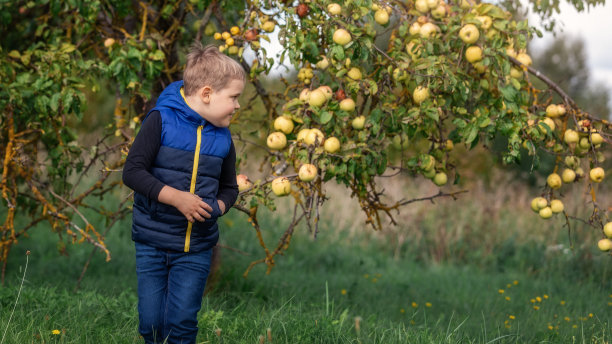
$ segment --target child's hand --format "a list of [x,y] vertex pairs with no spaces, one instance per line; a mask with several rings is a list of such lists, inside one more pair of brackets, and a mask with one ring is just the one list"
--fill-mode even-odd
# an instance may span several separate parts
[[186,218],[190,222],[200,221],[201,222],[205,221],[205,218],[211,218],[212,207],[201,199],[199,196],[183,191],[178,190],[168,186],[164,186],[161,191],[158,197],[159,201],[173,206],[179,210]]
[[221,211],[221,215],[225,214],[226,207],[225,203],[221,200],[217,200],[219,207]]

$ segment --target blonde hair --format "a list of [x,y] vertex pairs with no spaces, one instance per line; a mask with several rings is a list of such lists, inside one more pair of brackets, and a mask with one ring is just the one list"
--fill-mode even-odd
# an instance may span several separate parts
[[220,52],[216,46],[212,45],[202,46],[201,42],[196,42],[190,48],[187,58],[185,69],[183,73],[184,89],[185,95],[189,96],[195,93],[201,88],[205,86],[209,86],[214,90],[218,91],[226,87],[230,81],[235,79],[243,81],[246,81],[246,75],[244,70],[240,64],[235,60]]

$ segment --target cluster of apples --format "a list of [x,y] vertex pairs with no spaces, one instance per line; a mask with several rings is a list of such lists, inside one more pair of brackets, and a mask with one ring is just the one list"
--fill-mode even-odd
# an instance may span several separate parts
[[607,252],[605,251],[610,251],[612,248],[612,222],[607,222],[603,227],[603,233],[605,237],[598,241],[598,248],[602,251]]

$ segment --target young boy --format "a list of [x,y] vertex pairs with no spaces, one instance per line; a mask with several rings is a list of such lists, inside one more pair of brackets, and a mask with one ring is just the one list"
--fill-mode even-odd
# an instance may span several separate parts
[[198,329],[197,318],[210,265],[212,249],[218,240],[217,218],[225,213],[234,203],[238,194],[235,167],[235,150],[228,127],[233,112],[239,108],[238,98],[244,89],[246,77],[243,68],[234,60],[218,51],[218,47],[195,44],[188,55],[182,81],[171,83],[161,94],[154,109],[147,115],[128,155],[123,172],[123,183],[134,190],[132,237],[135,243],[138,292],[139,331],[147,343],[195,343]]

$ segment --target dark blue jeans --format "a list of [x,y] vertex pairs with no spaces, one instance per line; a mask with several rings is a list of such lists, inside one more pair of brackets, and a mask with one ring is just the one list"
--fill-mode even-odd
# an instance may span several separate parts
[[201,252],[189,253],[161,250],[136,241],[136,265],[138,284],[138,292],[139,332],[144,338],[146,343],[163,343],[166,339],[168,344],[182,343],[187,344],[195,343],[198,330],[197,323],[197,314],[201,307],[202,299],[207,277],[210,269],[212,249]]

